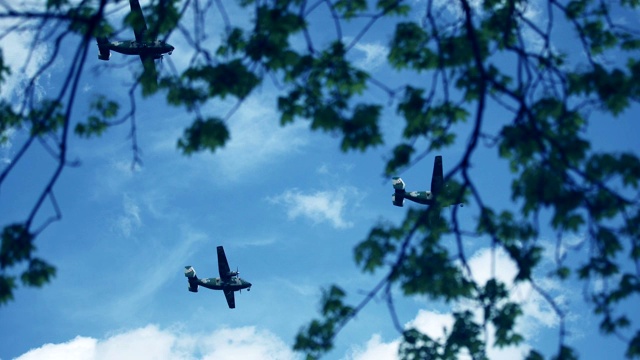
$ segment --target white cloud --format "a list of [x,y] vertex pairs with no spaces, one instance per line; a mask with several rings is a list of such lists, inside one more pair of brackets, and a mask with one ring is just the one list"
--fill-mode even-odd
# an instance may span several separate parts
[[11,156],[12,150],[13,145],[12,140],[16,131],[14,128],[9,128],[0,133],[0,139],[5,140],[0,143],[0,162],[6,164],[10,164],[12,160]]
[[324,163],[316,169],[316,171],[318,174],[325,175],[329,174],[329,168],[328,164]]
[[[543,7],[538,0],[524,2],[518,3],[517,7],[523,18],[532,23],[539,28],[544,29],[548,20],[547,16],[543,16]],[[522,34],[528,49],[534,52],[539,52],[543,50],[545,39],[528,25],[522,22],[521,27]],[[443,10],[455,18],[460,19],[464,17],[464,12],[460,3],[462,2],[445,0],[433,0],[433,7],[435,14]],[[485,12],[482,6],[483,1],[479,0],[470,0],[469,5],[472,11],[475,16],[483,16]],[[420,3],[420,0],[415,1]]]
[[[510,291],[509,300],[520,304],[524,314],[516,325],[516,331],[523,334],[525,338],[534,338],[542,328],[554,327],[558,325],[559,319],[545,299],[535,291],[529,282],[513,283],[518,271],[517,266],[504,250],[498,247],[493,255],[491,249],[482,249],[478,251],[470,258],[469,263],[474,279],[479,285],[484,286],[494,275],[496,279],[505,284]],[[540,287],[546,291],[559,290],[561,289],[557,281],[546,278],[536,280]]]
[[[547,16],[542,16],[543,13],[540,6],[536,0],[528,3],[521,3],[518,10],[522,13],[523,18],[536,26],[540,29],[544,29],[548,20]],[[545,40],[542,36],[529,25],[523,22],[522,27],[522,33],[525,44],[531,52],[541,52],[544,50]],[[552,51],[556,50],[552,46]]]
[[372,71],[384,64],[386,62],[389,49],[385,46],[379,43],[375,42],[376,43],[357,43],[353,48],[363,53],[364,53],[364,58],[359,59],[355,61],[355,65],[367,71]]
[[103,340],[89,338],[80,336],[68,342],[59,344],[47,344],[37,349],[33,349],[17,358],[17,360],[46,359],[90,360],[111,359],[228,359],[295,359],[296,356],[284,342],[271,332],[254,327],[228,328],[222,328],[208,334],[191,334],[175,329],[162,330],[153,324],[148,326],[113,335]]
[[15,360],[54,360],[61,359],[76,360],[95,359],[95,349],[97,344],[97,340],[90,338],[79,336],[68,342],[60,344],[46,344],[39,348],[33,349],[19,357]]
[[274,359],[280,359],[284,360],[297,358],[288,345],[271,332],[264,330],[259,330],[252,326],[240,328],[218,330],[216,333],[211,335],[204,345],[203,354],[202,359],[236,359],[240,358],[249,360]]
[[344,213],[350,198],[359,196],[357,189],[350,187],[341,187],[332,191],[319,191],[312,193],[306,194],[295,188],[287,191],[275,197],[268,198],[269,201],[276,204],[284,205],[287,209],[287,214],[290,219],[295,219],[299,217],[305,217],[316,223],[329,222],[335,229],[342,229],[352,227],[353,223],[344,219]]
[[379,334],[374,334],[369,340],[364,347],[354,347],[346,357],[346,359],[353,360],[393,360],[398,358],[398,354],[399,340],[394,341],[387,343],[383,342]]
[[414,328],[426,335],[435,340],[444,340],[446,333],[450,332],[453,326],[454,320],[452,315],[448,313],[441,313],[429,311],[421,309],[413,320],[409,321],[405,326],[407,328]]
[[[525,341],[535,339],[541,332],[558,326],[559,319],[546,300],[533,289],[530,283],[514,283],[513,281],[517,273],[517,266],[503,250],[496,250],[493,255],[491,249],[486,248],[478,251],[469,258],[468,263],[475,281],[482,286],[495,275],[496,279],[504,283],[510,291],[509,300],[521,304],[523,314],[516,323],[515,331],[524,336]],[[405,328],[415,328],[437,341],[444,341],[446,334],[450,332],[453,326],[454,320],[452,313],[443,313],[422,309],[417,312],[416,317],[405,324]],[[397,359],[397,353],[393,355],[382,350],[397,349],[400,343],[401,338],[385,343],[380,340],[380,336],[376,334],[372,336],[365,346],[354,346],[346,357],[348,359],[369,359],[369,354],[375,354],[378,350],[383,354],[378,359]],[[489,324],[486,328],[487,356],[491,359],[511,359],[524,358],[531,348],[526,342],[519,345],[506,348],[498,348],[493,346],[495,339],[493,324]],[[555,294],[554,299],[561,303],[567,295],[562,293],[565,289],[555,280],[547,278],[537,280],[538,286],[550,293]],[[477,323],[482,321],[482,310],[472,303],[463,303],[455,306],[452,310],[459,311],[469,310],[473,312]],[[572,322],[572,317],[568,315],[567,320]],[[468,358],[461,355],[461,359]]]
[[[11,74],[5,77],[5,81],[0,88],[0,98],[10,99],[14,96],[22,97],[21,95],[27,83],[47,60],[50,53],[50,48],[48,44],[38,44],[33,50],[30,55],[31,48],[36,31],[12,31],[0,39],[0,47],[3,51],[3,61],[11,70]],[[26,11],[34,9],[34,4],[28,3],[11,4],[13,8],[18,11]],[[5,31],[18,23],[18,21],[9,19],[5,19],[0,26],[0,31]],[[42,95],[44,91],[35,84],[38,91],[37,95]]]
[[[436,0],[432,3],[436,13],[440,10],[445,10],[457,18],[463,18],[464,14],[461,3],[456,1],[440,0]],[[477,14],[482,14],[482,0],[470,0],[469,5],[473,12]]]
[[[28,82],[48,59],[50,52],[50,47],[46,44],[40,44],[34,48],[30,57],[29,55],[35,31],[11,31],[0,39],[0,51],[2,54],[4,65],[10,68],[10,74],[3,74],[4,80],[0,87],[0,98],[9,101],[15,108],[24,97],[24,90]],[[9,164],[11,161],[11,153],[13,145],[11,141],[16,129],[10,127],[0,134],[0,138],[8,137],[8,140],[0,146],[0,163]],[[13,10],[30,10],[38,4],[10,2]],[[11,19],[4,19],[0,25],[0,32],[4,32],[19,22]],[[39,86],[38,80],[35,83],[37,97],[41,97],[45,91]]]

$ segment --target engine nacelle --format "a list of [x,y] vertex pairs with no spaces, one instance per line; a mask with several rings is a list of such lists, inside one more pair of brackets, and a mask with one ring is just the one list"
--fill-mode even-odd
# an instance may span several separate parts
[[111,56],[110,47],[109,49],[110,44],[107,38],[105,37],[98,37],[97,40],[98,49],[99,49],[98,59],[105,61],[109,60]]
[[396,194],[392,194],[392,201],[393,205],[400,207],[403,207],[404,203],[404,196],[403,196],[399,194],[396,197]]
[[111,56],[111,52],[107,49],[108,50],[104,50],[100,49],[100,51],[98,55],[98,59],[100,60],[107,61],[109,60]]
[[188,290],[191,292],[198,292],[198,279],[196,275],[195,269],[191,266],[185,266],[185,275],[188,279]]
[[196,274],[195,269],[191,266],[185,266],[185,276],[189,278],[196,278]]
[[393,177],[392,180],[392,184],[394,189],[397,190],[405,190],[405,184],[401,178],[399,177]]

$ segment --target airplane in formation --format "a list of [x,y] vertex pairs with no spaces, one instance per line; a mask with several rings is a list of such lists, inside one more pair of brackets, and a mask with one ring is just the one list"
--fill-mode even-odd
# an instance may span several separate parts
[[[392,177],[392,184],[395,191],[392,195],[392,202],[394,206],[403,207],[405,199],[424,205],[432,205],[436,204],[438,196],[442,191],[444,187],[444,181],[442,160],[442,156],[435,156],[434,165],[431,183],[431,191],[415,191],[407,192],[405,189],[405,182],[399,177]],[[443,205],[457,205],[464,206],[463,203],[452,203],[448,204],[440,204]]]
[[235,303],[234,292],[244,289],[250,290],[252,285],[250,282],[240,279],[238,271],[231,271],[222,245],[217,247],[218,266],[220,278],[205,278],[201,279],[196,276],[195,269],[191,266],[185,266],[185,275],[188,280],[188,290],[192,292],[198,292],[198,285],[213,290],[223,290],[228,305],[231,309],[235,308]]
[[134,21],[133,21],[135,40],[125,41],[110,41],[105,37],[101,37],[97,39],[97,43],[99,51],[98,59],[108,61],[111,56],[111,51],[127,55],[135,55],[139,56],[143,64],[144,68],[152,74],[156,75],[155,63],[154,61],[163,57],[163,53],[171,55],[174,47],[162,40],[152,39],[153,35],[147,32],[147,27],[140,4],[138,0],[129,0],[131,11]]

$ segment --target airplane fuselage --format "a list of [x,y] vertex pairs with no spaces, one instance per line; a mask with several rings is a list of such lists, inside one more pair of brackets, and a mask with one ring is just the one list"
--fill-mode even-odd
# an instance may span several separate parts
[[216,278],[204,278],[200,279],[196,275],[195,269],[191,266],[185,266],[185,277],[187,277],[188,283],[188,290],[191,292],[198,292],[198,287],[201,286],[213,290],[222,290],[228,305],[231,309],[235,308],[235,301],[234,292],[246,289],[249,291],[252,285],[251,283],[242,279],[238,276],[239,272],[230,270],[228,262],[222,246],[217,246],[218,266],[220,277]]
[[435,203],[435,199],[431,191],[413,191],[409,192],[405,192],[404,194],[404,198],[420,204],[428,205],[432,205]]
[[206,288],[214,290],[237,291],[244,289],[250,289],[252,284],[238,277],[234,277],[225,282],[218,278],[204,278],[202,279],[198,278],[198,285]]
[[167,43],[159,40],[153,41],[140,42],[134,40],[130,41],[112,41],[101,45],[115,52],[127,55],[150,56],[154,58],[160,58],[164,54],[170,54],[174,49],[174,47]]

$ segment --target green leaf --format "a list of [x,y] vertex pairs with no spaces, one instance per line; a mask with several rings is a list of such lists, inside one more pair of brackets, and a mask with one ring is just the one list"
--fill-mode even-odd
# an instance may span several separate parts
[[640,329],[629,342],[625,355],[628,358],[640,358]]
[[407,144],[399,144],[394,148],[392,157],[387,163],[385,170],[385,175],[392,175],[396,173],[400,169],[404,167],[410,163],[411,159],[411,155],[415,152],[415,148],[411,145]]
[[403,338],[398,351],[399,357],[402,359],[436,359],[441,358],[442,350],[442,346],[436,341],[432,339],[427,335],[422,333],[415,329],[411,328],[403,332]]
[[2,232],[2,244],[0,248],[0,269],[3,270],[20,262],[30,258],[32,252],[35,248],[33,244],[33,235],[27,230],[23,224],[13,224],[11,225],[5,226]]
[[108,120],[113,118],[118,115],[119,105],[117,102],[111,100],[107,100],[104,95],[100,95],[90,105],[91,112],[96,113],[96,115],[90,115],[88,118],[86,123],[77,123],[74,131],[77,135],[88,138],[94,135],[100,136],[110,125]]
[[321,310],[324,320],[314,320],[307,326],[301,329],[296,336],[295,342],[293,348],[297,351],[301,351],[307,353],[307,359],[316,359],[333,348],[333,340],[339,328],[341,328],[345,321],[351,318],[354,313],[354,308],[344,304],[343,300],[346,294],[342,289],[337,286],[333,285],[328,289],[324,289],[322,293]]
[[526,360],[544,360],[544,357],[538,352],[532,349],[529,353],[525,359]]
[[33,107],[27,117],[29,122],[31,123],[31,134],[35,136],[40,136],[50,132],[54,132],[63,126],[66,120],[66,116],[62,111],[62,103],[56,100],[47,100],[49,99],[41,101],[39,105]]
[[4,55],[3,56],[3,51],[0,47],[0,84],[2,84],[7,80],[6,76],[11,75],[11,68],[5,64]]
[[183,77],[191,82],[204,81],[208,86],[208,95],[211,97],[219,97],[223,99],[228,95],[233,95],[240,99],[247,97],[250,93],[259,83],[260,79],[252,72],[239,60],[233,60],[227,63],[223,63],[213,66],[209,65],[195,66],[188,69],[184,72]]
[[0,305],[6,305],[9,301],[14,300],[13,291],[17,288],[15,278],[14,276],[7,276],[3,274],[0,274]]
[[340,15],[346,19],[350,19],[360,12],[367,10],[367,0],[337,0],[333,5],[335,9]]
[[390,45],[390,50],[388,54],[388,61],[394,68],[399,69],[412,68],[421,71],[435,68],[438,64],[438,56],[427,45],[428,35],[419,25],[413,22],[404,22],[396,25],[396,29]]
[[352,118],[342,123],[342,131],[344,135],[341,147],[343,151],[347,151],[353,149],[364,151],[371,147],[382,144],[383,142],[378,123],[380,115],[381,107],[377,105],[368,105],[358,104],[354,110]]
[[516,332],[514,328],[518,317],[523,314],[522,310],[518,304],[509,302],[497,310],[491,321],[495,327],[495,345],[500,348],[508,346],[517,345],[524,341],[524,337]]
[[228,129],[222,120],[218,118],[213,117],[211,118],[203,119],[199,118],[195,120],[193,124],[185,130],[183,137],[178,142],[178,148],[182,150],[183,154],[188,155],[205,150],[213,152],[218,148],[223,146],[230,137]]
[[45,284],[51,281],[52,277],[54,277],[56,273],[56,268],[42,260],[37,258],[34,258],[29,261],[28,269],[23,272],[21,276],[22,283],[26,286],[37,287],[41,287]]
[[390,242],[394,239],[394,230],[382,225],[373,228],[368,235],[367,239],[357,245],[354,249],[354,256],[356,264],[362,267],[363,271],[372,273],[378,268],[383,266],[386,255],[394,252],[397,247]]

